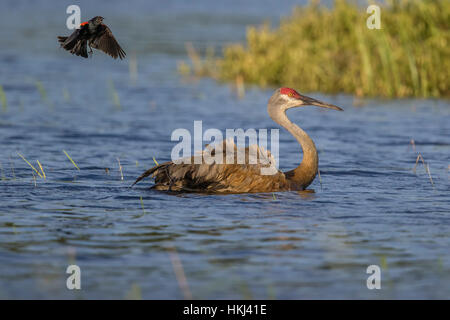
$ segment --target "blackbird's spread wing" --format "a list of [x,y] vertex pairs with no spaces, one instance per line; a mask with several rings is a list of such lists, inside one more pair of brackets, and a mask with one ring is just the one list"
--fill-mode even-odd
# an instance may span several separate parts
[[73,49],[73,48],[76,44],[78,39],[77,39],[80,33],[80,31],[81,30],[77,29],[68,37],[60,36],[58,36],[58,40],[62,47],[67,50],[69,51]]
[[97,35],[98,34],[95,38],[90,41],[90,46],[97,49],[101,50],[115,59],[118,57],[122,60],[126,54],[120,46],[117,41],[114,37],[111,31],[106,25],[103,24],[98,27]]

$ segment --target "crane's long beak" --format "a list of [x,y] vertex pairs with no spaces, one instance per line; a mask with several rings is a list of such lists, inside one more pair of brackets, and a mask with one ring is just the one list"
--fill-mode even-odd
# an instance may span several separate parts
[[344,111],[343,109],[337,106],[330,104],[322,102],[313,98],[312,98],[305,96],[301,96],[299,100],[303,101],[303,105],[311,105],[326,108],[332,109],[340,111]]

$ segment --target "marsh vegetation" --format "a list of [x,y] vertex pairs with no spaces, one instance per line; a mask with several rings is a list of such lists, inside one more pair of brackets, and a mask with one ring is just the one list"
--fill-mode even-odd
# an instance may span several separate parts
[[450,61],[450,2],[445,0],[403,1],[387,1],[381,6],[381,29],[369,29],[366,24],[367,17],[366,8],[347,0],[337,0],[332,8],[321,5],[319,1],[311,1],[308,5],[295,8],[290,16],[281,19],[280,27],[274,28],[268,23],[258,26],[248,26],[246,44],[238,43],[225,46],[222,57],[214,56],[212,49],[207,51],[204,58],[200,59],[191,45],[187,47],[191,61],[190,65],[181,64],[179,68],[182,73],[192,73],[198,76],[209,76],[222,81],[241,82],[264,86],[290,86],[306,92],[346,93],[362,96],[395,97],[449,97]]

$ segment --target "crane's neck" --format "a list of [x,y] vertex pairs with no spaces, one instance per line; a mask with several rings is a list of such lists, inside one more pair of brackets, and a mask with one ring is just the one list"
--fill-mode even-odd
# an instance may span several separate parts
[[303,153],[303,157],[301,162],[298,167],[285,173],[287,178],[291,183],[291,189],[297,190],[304,189],[312,183],[318,171],[318,154],[314,142],[305,131],[289,120],[285,113],[286,110],[278,109],[275,111],[269,108],[269,115],[274,121],[283,127],[293,135],[301,146]]

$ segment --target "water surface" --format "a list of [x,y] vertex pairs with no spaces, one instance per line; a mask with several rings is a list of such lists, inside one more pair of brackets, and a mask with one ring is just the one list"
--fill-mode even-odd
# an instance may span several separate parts
[[[169,139],[173,129],[180,128],[193,129],[193,120],[203,120],[203,128],[279,128],[267,115],[266,104],[273,90],[250,88],[243,99],[238,99],[229,86],[209,80],[184,79],[177,74],[177,62],[187,59],[184,46],[189,40],[199,49],[245,39],[245,26],[269,20],[276,24],[280,15],[288,14],[294,2],[231,1],[226,3],[169,1],[163,7],[155,1],[135,1],[132,7],[116,0],[104,9],[101,3],[80,2],[88,17],[101,13],[130,57],[137,56],[138,79],[130,79],[128,60],[115,61],[97,52],[88,60],[71,56],[57,47],[55,35],[65,34],[65,8],[70,3],[4,1],[0,5],[0,80],[7,97],[7,109],[0,111],[0,298],[76,299],[83,298],[185,298],[274,298],[279,299],[342,298],[450,298],[449,226],[450,222],[450,151],[449,102],[444,100],[366,100],[363,106],[355,106],[353,96],[310,94],[317,98],[344,107],[344,113],[310,107],[289,111],[288,116],[310,134],[319,149],[321,181],[317,178],[310,187],[315,193],[246,194],[221,196],[190,194],[176,196],[149,190],[150,179],[130,189],[135,178],[157,161],[168,161],[174,143]],[[280,129],[280,168],[285,170],[294,168],[301,159],[300,147],[286,131]],[[82,291],[66,290],[66,269],[69,264],[78,264],[82,271]],[[382,268],[382,290],[368,290],[366,268],[374,263]],[[36,167],[38,159],[46,174],[46,180],[36,177],[18,152]],[[184,271],[189,288],[180,288],[173,266]],[[433,185],[421,161],[412,171],[419,151],[429,166]],[[62,150],[68,152],[81,170],[74,167]]]

